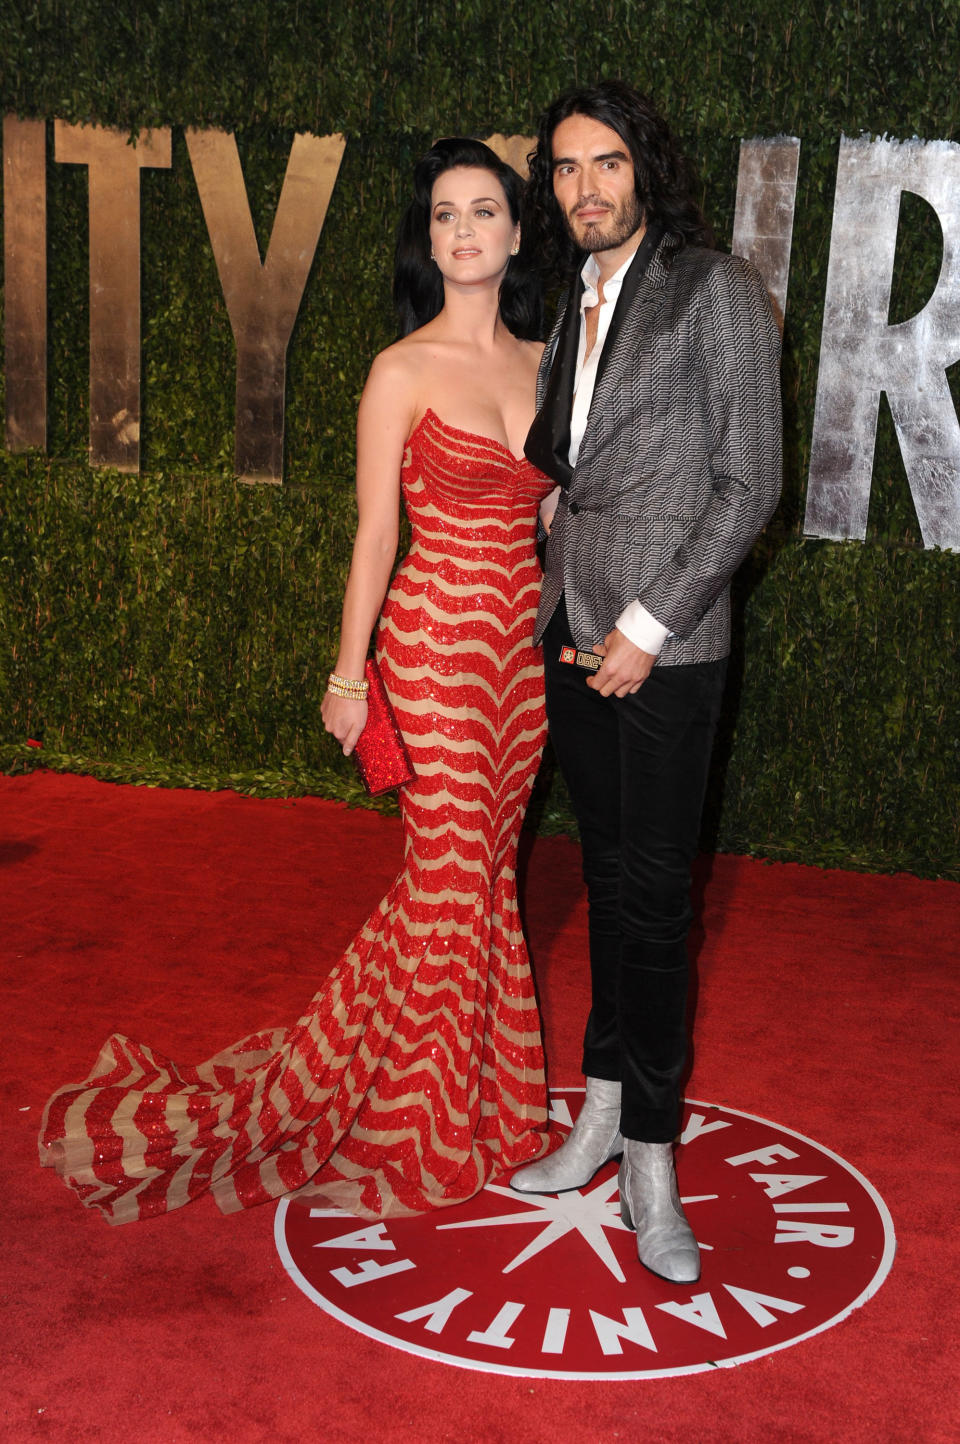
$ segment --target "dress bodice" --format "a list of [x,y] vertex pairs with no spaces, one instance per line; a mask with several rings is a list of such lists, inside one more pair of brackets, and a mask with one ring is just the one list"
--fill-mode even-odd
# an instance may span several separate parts
[[517,458],[503,442],[451,426],[428,408],[408,439],[401,475],[405,504],[416,537],[421,520],[442,516],[455,533],[460,522],[475,540],[478,523],[495,527],[525,520],[534,528],[537,505],[553,486],[553,482],[524,456]]

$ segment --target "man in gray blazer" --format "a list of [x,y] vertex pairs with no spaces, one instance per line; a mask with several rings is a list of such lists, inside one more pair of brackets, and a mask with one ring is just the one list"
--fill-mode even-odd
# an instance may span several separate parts
[[558,482],[536,635],[544,643],[549,729],[579,825],[588,895],[592,1003],[584,1040],[585,1103],[568,1139],[558,1152],[513,1174],[512,1187],[527,1194],[583,1187],[602,1164],[622,1152],[619,1182],[623,1221],[636,1229],[640,1262],[673,1282],[699,1278],[699,1251],[680,1204],[672,1153],[680,1122],[679,1085],[686,1055],[687,935],[691,921],[690,878],[729,649],[729,581],[775,508],[781,481],[779,335],[762,281],[750,264],[709,248],[709,232],[690,193],[686,167],[666,124],[646,99],[619,81],[567,93],[547,109],[531,161],[529,236],[574,276],[539,372],[538,411],[525,454]]

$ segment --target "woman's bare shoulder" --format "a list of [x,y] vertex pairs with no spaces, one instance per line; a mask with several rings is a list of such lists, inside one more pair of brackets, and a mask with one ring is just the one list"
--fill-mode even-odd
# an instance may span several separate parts
[[369,370],[364,388],[364,393],[389,394],[404,396],[414,393],[417,388],[422,364],[417,349],[409,344],[410,338],[406,337],[388,346],[375,357]]
[[415,364],[416,348],[410,344],[412,338],[408,336],[399,339],[379,352],[371,365],[370,374],[376,373],[395,378],[400,377],[409,372]]
[[415,388],[423,378],[424,371],[436,357],[437,345],[436,338],[429,334],[428,325],[388,346],[376,356],[370,370],[368,383],[381,384]]

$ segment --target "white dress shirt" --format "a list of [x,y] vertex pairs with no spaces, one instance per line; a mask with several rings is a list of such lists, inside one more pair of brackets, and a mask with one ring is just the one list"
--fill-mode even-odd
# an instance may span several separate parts
[[[597,377],[597,368],[624,277],[634,258],[630,256],[612,277],[603,283],[603,301],[599,298],[600,272],[595,256],[590,254],[580,272],[585,285],[580,305],[581,318],[570,431],[571,437],[569,460],[571,467],[575,466],[586,425]],[[650,655],[658,655],[671,631],[643,607],[638,599],[629,603],[614,625],[634,644]],[[600,306],[596,339],[589,356],[585,356],[586,344],[585,311]]]

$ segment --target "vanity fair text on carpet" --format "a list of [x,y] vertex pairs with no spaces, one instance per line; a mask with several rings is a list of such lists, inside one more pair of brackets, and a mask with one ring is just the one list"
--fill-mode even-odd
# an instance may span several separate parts
[[[862,539],[866,533],[880,392],[887,395],[925,547],[960,548],[960,428],[946,372],[960,357],[960,143],[840,137],[804,528],[811,537]],[[186,143],[236,344],[235,470],[246,481],[279,482],[282,478],[286,354],[347,144],[341,135],[294,137],[265,260],[261,259],[235,138],[219,129],[186,129]],[[140,170],[171,165],[171,129],[164,127],[131,139],[125,131],[53,121],[55,162],[87,166],[89,182],[90,463],[135,473],[140,465]],[[3,123],[6,445],[11,452],[46,447],[47,416],[46,123],[7,115]],[[757,264],[781,318],[786,308],[800,143],[795,137],[749,140],[742,143],[732,250]],[[917,315],[893,325],[888,320],[902,193],[906,189],[930,203],[944,233],[942,265],[934,292]],[[488,143],[520,170],[533,137],[494,135]]]
[[[633,1237],[620,1218],[616,1164],[609,1163],[584,1187],[556,1195],[520,1195],[503,1184],[491,1183],[460,1208],[407,1218],[366,1221],[329,1208],[283,1201],[275,1218],[275,1240],[288,1275],[315,1303],[352,1328],[395,1347],[460,1366],[538,1377],[639,1378],[727,1367],[788,1347],[836,1325],[874,1294],[888,1274],[896,1247],[890,1214],[869,1181],[832,1151],[789,1128],[725,1107],[686,1100],[684,1127],[686,1206],[704,1258],[699,1289],[635,1274]],[[551,1092],[551,1118],[561,1130],[570,1128],[582,1088]]]

